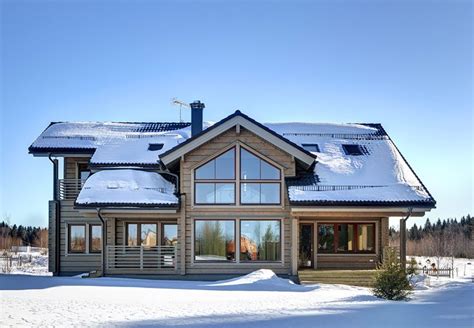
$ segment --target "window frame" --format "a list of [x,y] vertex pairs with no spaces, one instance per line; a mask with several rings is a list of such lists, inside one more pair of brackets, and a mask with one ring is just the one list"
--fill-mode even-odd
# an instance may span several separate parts
[[[68,244],[67,245],[67,250],[68,254],[87,254],[87,231],[86,224],[84,223],[68,223],[67,234],[67,240]],[[71,234],[71,228],[74,226],[79,226],[83,227],[84,231],[84,250],[82,251],[71,250],[71,242],[72,241]]]
[[[224,182],[220,180],[194,180],[193,192],[194,196],[194,204],[196,205],[213,206],[225,205],[223,206],[230,205],[235,205],[236,203],[236,185],[235,180],[227,180],[227,182]],[[217,184],[232,184],[234,188],[233,202],[229,203],[220,203],[216,202],[216,190]],[[207,203],[197,202],[197,188],[196,188],[198,184],[210,184],[214,185],[214,202],[210,203]]]
[[[237,219],[233,218],[194,218],[193,221],[193,225],[192,248],[192,257],[193,263],[220,263],[225,264],[238,263],[237,258],[237,243],[236,245],[237,237],[236,239],[237,233]],[[233,230],[233,234],[234,238],[233,240],[235,249],[234,256],[234,260],[200,260],[196,259],[196,235],[197,237],[196,230],[197,224],[195,224],[199,221],[231,221],[234,223]]]
[[[151,221],[150,222],[144,221],[136,222],[130,221],[126,221],[125,224],[125,233],[124,246],[141,247],[153,247],[160,246],[159,239],[158,241],[159,233],[159,222]],[[141,240],[142,224],[154,224],[156,227],[156,245],[149,246],[141,245]],[[137,244],[136,246],[130,245],[128,244],[129,230],[128,228],[130,224],[136,224],[137,226],[137,237],[136,235]]]
[[[95,224],[89,224],[89,234],[88,238],[89,242],[89,253],[98,254],[102,253],[103,241],[102,243],[103,236],[103,232],[102,230],[103,228],[101,224],[97,224],[93,223]],[[93,250],[92,247],[93,243],[92,242],[92,228],[97,226],[101,228],[100,239],[100,250]]]
[[[317,237],[316,250],[318,255],[333,255],[356,254],[354,255],[362,254],[366,254],[373,255],[377,254],[377,226],[376,222],[356,222],[344,221],[342,222],[317,222],[316,229],[316,239]],[[339,244],[339,233],[338,226],[343,224],[352,225],[354,226],[353,233],[354,247],[354,251],[337,251]],[[359,251],[358,234],[358,225],[373,225],[373,232],[372,237],[374,241],[374,251]],[[332,225],[334,230],[334,244],[332,252],[320,252],[319,247],[319,243],[320,239],[319,234],[319,229],[320,225]]]
[[[239,242],[239,255],[238,253],[239,259],[239,263],[246,263],[244,264],[253,263],[283,263],[283,255],[284,257],[283,246],[284,243],[283,238],[283,221],[282,219],[272,218],[261,219],[255,218],[246,218],[244,219],[240,219],[238,220],[239,228],[239,234],[238,238]],[[280,259],[278,260],[241,260],[240,257],[241,244],[242,228],[242,222],[246,222],[244,221],[275,221],[279,222],[279,249]],[[237,237],[236,240],[237,242]]]
[[[280,205],[282,204],[281,189],[282,188],[280,180],[271,180],[269,181],[255,180],[259,182],[254,182],[254,180],[244,180],[245,181],[244,183],[241,179],[239,191],[240,195],[240,205],[249,206],[254,205],[263,206]],[[260,201],[257,203],[242,202],[242,186],[245,184],[256,184],[260,185],[267,184],[278,184],[279,187],[278,194],[279,201],[274,203],[262,203],[261,198],[261,189],[260,192]]]
[[[283,167],[269,158],[250,147],[240,141],[236,141],[220,151],[216,154],[206,158],[190,168],[191,182],[192,186],[191,190],[192,194],[192,206],[195,207],[246,207],[250,206],[259,207],[284,207],[284,202],[285,196],[283,192],[284,188],[284,167]],[[196,179],[196,170],[225,153],[232,149],[234,150],[234,179]],[[279,203],[245,203],[241,201],[241,183],[279,183]],[[245,150],[267,164],[272,166],[279,171],[279,179],[241,179],[241,149]],[[211,183],[215,184],[220,183],[234,183],[234,202],[230,203],[207,203],[197,202],[196,183]]]
[[[309,143],[302,143],[301,146],[306,150],[310,152],[320,152],[320,148],[318,143],[311,143],[307,142]],[[309,147],[313,147],[317,150],[312,150],[308,149]]]
[[165,236],[165,226],[167,225],[171,225],[176,226],[176,236],[177,240],[176,241],[176,245],[172,245],[172,246],[177,247],[179,242],[179,234],[178,236],[179,224],[177,223],[165,222],[161,222],[161,229],[160,242],[160,246],[170,246],[164,244]]

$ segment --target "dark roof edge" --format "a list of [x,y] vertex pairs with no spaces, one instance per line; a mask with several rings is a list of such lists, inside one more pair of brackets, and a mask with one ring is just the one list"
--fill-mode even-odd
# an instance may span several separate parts
[[175,204],[155,204],[125,203],[96,203],[80,204],[76,202],[74,204],[74,209],[80,209],[103,208],[122,208],[145,209],[151,209],[155,208],[160,209],[176,209],[180,206],[179,201]]
[[378,207],[382,206],[387,207],[399,206],[410,207],[420,207],[428,209],[432,209],[436,208],[436,203],[434,200],[430,200],[422,201],[424,200],[416,201],[354,201],[328,201],[324,200],[316,201],[290,201],[290,205],[297,206],[322,206],[326,207],[335,206],[353,206],[357,207],[361,206],[368,207],[375,206],[373,207]]
[[56,154],[84,154],[91,155],[95,152],[96,148],[95,147],[87,148],[78,148],[56,147],[38,147],[30,146],[27,151],[31,154],[51,154],[49,153]]
[[386,133],[386,134],[390,141],[398,152],[402,158],[403,160],[415,176],[421,185],[427,193],[431,199],[431,202],[435,205],[436,205],[436,201],[428,189],[423,183],[416,173],[397,146],[388,133]]
[[160,157],[164,157],[170,154],[202,136],[216,128],[235,117],[240,116],[275,136],[276,137],[285,142],[296,148],[312,158],[316,159],[316,155],[313,154],[302,147],[296,144],[279,134],[257,121],[243,113],[239,110],[236,110],[235,112],[222,119],[213,125],[202,131],[196,135],[190,138],[185,141],[161,154],[160,153]]

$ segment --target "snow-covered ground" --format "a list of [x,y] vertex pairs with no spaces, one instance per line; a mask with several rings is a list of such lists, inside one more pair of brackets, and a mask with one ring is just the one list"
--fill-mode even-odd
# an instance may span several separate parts
[[[48,256],[40,253],[41,252],[31,252],[27,253],[19,253],[13,254],[13,259],[10,274],[15,274],[38,275],[52,275],[48,271]],[[5,262],[6,258],[0,256],[0,273],[2,273],[6,268]],[[18,258],[20,256],[23,258],[21,267]],[[31,259],[31,262],[28,261]]]
[[0,275],[0,326],[97,326],[210,327],[381,327],[474,327],[474,284],[470,278],[448,279],[431,279],[430,287],[415,290],[410,301],[397,302],[380,300],[372,296],[369,289],[339,285],[323,285],[301,286],[277,277],[270,270],[260,270],[246,276],[230,280],[214,282],[170,281],[111,278],[86,279],[71,277],[56,277],[13,275]]

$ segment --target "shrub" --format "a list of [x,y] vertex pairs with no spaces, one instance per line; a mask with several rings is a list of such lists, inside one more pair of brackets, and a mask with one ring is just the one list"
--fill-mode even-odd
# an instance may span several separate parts
[[411,258],[410,263],[409,261],[406,273],[410,276],[411,276],[415,275],[418,270],[418,265],[415,258]]
[[373,289],[373,294],[378,297],[390,300],[402,300],[407,299],[408,295],[410,294],[411,288],[404,269],[402,268],[398,259],[396,250],[393,248],[386,248],[384,251],[384,256],[382,264],[378,266]]

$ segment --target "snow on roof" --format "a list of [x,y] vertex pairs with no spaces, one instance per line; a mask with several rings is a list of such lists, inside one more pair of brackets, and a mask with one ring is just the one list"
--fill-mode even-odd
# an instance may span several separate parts
[[[288,183],[289,199],[293,202],[341,202],[345,201],[372,202],[388,201],[393,202],[415,202],[432,201],[431,197],[380,125],[374,124],[367,125],[355,124],[285,123],[274,123],[265,125],[301,146],[307,143],[318,144],[320,152],[313,152],[317,157],[314,173],[317,177],[310,184],[296,180]],[[355,144],[364,146],[368,153],[360,156],[347,155],[341,147],[346,144]]]
[[161,122],[146,122],[140,123],[130,122],[126,123],[114,122],[60,122],[53,123],[35,140],[31,146],[32,149],[51,148],[63,148],[94,149],[98,146],[134,138],[142,138],[158,136],[169,131],[181,130],[183,134],[183,138],[189,138],[190,130],[190,123]]
[[76,201],[77,204],[93,206],[98,204],[123,205],[129,205],[134,204],[138,205],[175,206],[178,204],[178,199],[175,194],[175,186],[158,173],[140,170],[126,169],[120,169],[116,170],[105,170],[94,173],[87,180]]

